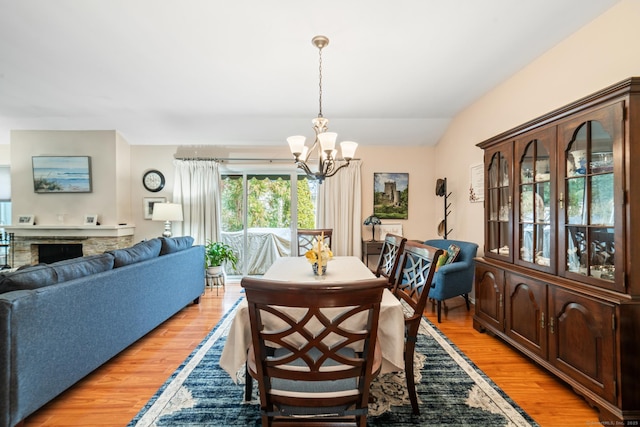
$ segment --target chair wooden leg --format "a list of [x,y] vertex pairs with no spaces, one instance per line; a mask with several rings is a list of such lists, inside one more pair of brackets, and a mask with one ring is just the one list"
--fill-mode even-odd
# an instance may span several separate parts
[[253,380],[250,374],[249,373],[247,365],[245,363],[245,401],[250,401],[252,396],[252,380]]
[[467,311],[470,311],[470,306],[469,295],[467,294],[462,295],[464,296],[466,303]]
[[441,309],[442,301],[438,300],[437,303],[437,319],[438,323],[441,323]]
[[414,369],[414,358],[415,342],[408,341],[406,346],[405,353],[405,373],[407,384],[407,389],[412,407],[413,415],[419,415],[420,413],[417,398],[417,394],[415,382]]

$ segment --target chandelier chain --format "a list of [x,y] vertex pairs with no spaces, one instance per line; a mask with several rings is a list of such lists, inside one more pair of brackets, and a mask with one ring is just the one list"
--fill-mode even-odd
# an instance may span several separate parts
[[319,110],[318,117],[323,117],[322,110],[322,48],[319,48]]

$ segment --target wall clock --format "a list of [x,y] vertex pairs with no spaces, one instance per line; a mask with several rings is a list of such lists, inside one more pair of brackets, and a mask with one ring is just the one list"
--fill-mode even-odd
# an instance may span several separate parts
[[163,189],[165,182],[165,177],[160,171],[156,170],[150,170],[145,172],[142,179],[144,187],[149,191],[153,192],[157,192]]

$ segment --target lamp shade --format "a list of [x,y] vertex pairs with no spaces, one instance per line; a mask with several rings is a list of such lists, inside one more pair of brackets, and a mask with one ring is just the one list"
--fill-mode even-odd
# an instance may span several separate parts
[[377,216],[371,215],[364,220],[363,225],[373,225],[373,226],[382,224],[381,223],[381,221]]
[[155,203],[153,206],[152,220],[165,221],[183,221],[183,213],[181,204],[171,203]]

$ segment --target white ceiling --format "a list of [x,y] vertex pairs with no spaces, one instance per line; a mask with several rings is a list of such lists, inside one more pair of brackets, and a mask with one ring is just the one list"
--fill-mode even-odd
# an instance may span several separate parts
[[339,0],[311,1],[299,0],[0,0],[0,144],[8,144],[10,129],[49,129],[72,130],[115,129],[132,145],[155,144],[282,145],[291,134],[313,135],[310,120],[318,114],[318,51],[311,43],[312,36],[323,34],[330,38],[330,45],[323,50],[323,113],[339,140],[350,139],[368,145],[434,145],[454,115],[488,91],[615,4],[619,0]]

